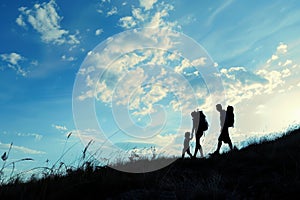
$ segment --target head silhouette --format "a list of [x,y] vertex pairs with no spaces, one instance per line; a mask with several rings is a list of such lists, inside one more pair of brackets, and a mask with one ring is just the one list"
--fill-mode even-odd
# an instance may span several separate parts
[[190,137],[190,132],[185,132],[185,137],[188,138]]
[[221,104],[217,104],[216,106],[216,110],[220,112],[222,109],[222,105]]

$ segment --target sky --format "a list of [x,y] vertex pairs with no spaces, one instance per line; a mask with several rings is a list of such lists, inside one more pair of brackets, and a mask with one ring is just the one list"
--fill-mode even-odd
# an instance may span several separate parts
[[[13,1],[3,0],[0,4],[0,22],[1,26],[0,49],[0,151],[7,152],[12,141],[13,147],[8,160],[13,161],[27,157],[35,160],[18,163],[18,170],[30,169],[34,166],[42,166],[54,164],[62,153],[69,149],[63,161],[70,164],[79,159],[85,146],[92,140],[89,150],[90,154],[102,152],[95,157],[102,161],[116,156],[116,152],[128,153],[129,148],[142,155],[153,154],[153,148],[165,155],[180,155],[183,146],[184,132],[192,130],[192,120],[190,114],[195,109],[203,110],[207,117],[210,127],[202,141],[205,155],[215,149],[220,128],[215,103],[222,103],[224,108],[228,105],[235,106],[235,127],[230,130],[232,141],[239,148],[255,139],[270,135],[278,135],[289,127],[300,123],[300,108],[299,104],[300,90],[300,37],[300,4],[297,0],[281,1],[253,1],[221,0],[211,1],[205,0],[188,2],[181,0],[168,1],[152,0],[118,0],[64,1],[60,0],[40,1]],[[223,151],[229,150],[225,145]]]

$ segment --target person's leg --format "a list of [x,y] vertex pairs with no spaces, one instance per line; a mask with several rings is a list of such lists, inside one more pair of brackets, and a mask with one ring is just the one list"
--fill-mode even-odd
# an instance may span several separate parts
[[196,155],[200,145],[200,139],[196,134],[196,145],[194,153],[194,156],[192,157],[196,157]]
[[200,152],[202,159],[204,156],[202,146],[200,144]]
[[229,138],[228,144],[231,150],[233,150],[233,146],[231,140]]
[[221,149],[222,141],[223,141],[227,143],[227,139],[229,138],[228,127],[224,126],[222,129],[220,137],[218,139],[218,145],[217,149],[215,153],[219,153],[220,147]]
[[190,148],[188,148],[186,152],[187,152],[187,153],[192,159],[192,155],[190,151]]
[[219,137],[218,138],[218,143],[217,148],[214,153],[216,154],[217,153],[218,154],[222,144],[222,136],[223,130],[221,127],[221,132]]
[[183,159],[185,155],[185,150],[186,152],[185,148],[183,148],[182,153],[182,159]]
[[231,150],[233,150],[233,147],[232,142],[229,136],[229,128],[227,128],[228,139],[228,143]]
[[198,145],[196,141],[196,144],[195,149],[193,157],[196,157],[198,149]]
[[221,149],[222,141],[220,140],[218,140],[218,144],[217,149],[215,152],[215,153],[219,153],[220,147]]

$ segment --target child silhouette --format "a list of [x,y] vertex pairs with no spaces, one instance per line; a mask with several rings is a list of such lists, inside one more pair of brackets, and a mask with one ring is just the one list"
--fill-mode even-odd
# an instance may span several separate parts
[[185,132],[184,146],[183,148],[182,155],[182,159],[184,158],[185,154],[186,151],[188,155],[192,158],[192,154],[190,152],[190,142],[193,138],[193,133],[190,137],[190,132]]

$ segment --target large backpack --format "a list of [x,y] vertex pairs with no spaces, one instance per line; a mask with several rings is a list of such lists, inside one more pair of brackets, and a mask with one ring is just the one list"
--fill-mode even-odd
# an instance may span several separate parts
[[207,131],[209,126],[209,125],[206,119],[205,120],[203,124],[203,129],[201,130],[206,131]]
[[228,106],[227,109],[226,113],[226,117],[225,121],[227,126],[230,127],[234,127],[234,119],[233,106]]
[[201,129],[201,131],[207,131],[209,126],[208,121],[207,123],[206,117],[203,112],[202,112],[200,116],[199,126]]

